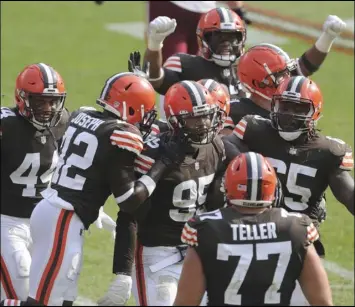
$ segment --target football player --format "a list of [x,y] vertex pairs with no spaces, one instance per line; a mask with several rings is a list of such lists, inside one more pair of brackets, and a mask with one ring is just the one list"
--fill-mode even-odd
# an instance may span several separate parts
[[36,205],[42,198],[40,192],[48,186],[58,159],[57,148],[66,128],[69,116],[68,112],[64,107],[67,92],[63,80],[59,73],[49,65],[41,63],[26,66],[17,76],[14,97],[16,106],[11,108],[1,106],[1,128],[0,132],[1,156],[1,300],[8,299],[1,304],[12,304],[13,300],[26,300],[28,293],[32,243],[29,219]]
[[29,296],[26,305],[71,305],[77,294],[77,282],[82,263],[83,233],[97,219],[100,209],[112,193],[121,209],[131,213],[152,193],[154,180],[158,180],[165,165],[160,161],[165,157],[162,149],[156,163],[158,168],[153,167],[137,181],[134,172],[134,161],[143,148],[143,139],[148,134],[156,113],[154,109],[155,93],[148,81],[131,73],[121,73],[111,76],[105,83],[97,102],[105,110],[101,113],[92,108],[82,108],[72,113],[69,126],[65,133],[59,153],[59,161],[52,179],[51,186],[42,192],[44,199],[38,203],[31,216],[30,222],[33,239],[33,254],[30,275],[30,283]]
[[[183,150],[186,154],[184,161],[176,164],[174,168],[164,174],[149,199],[134,216],[137,221],[137,247],[134,246],[134,236],[125,231],[128,227],[133,232],[135,225],[126,213],[120,211],[117,222],[117,227],[123,228],[121,233],[116,238],[113,273],[119,274],[103,298],[99,300],[99,305],[123,305],[129,297],[129,290],[133,280],[133,288],[134,296],[138,305],[172,305],[174,300],[185,247],[181,246],[180,235],[184,223],[195,214],[203,209],[208,192],[208,188],[224,159],[224,148],[217,134],[220,127],[220,116],[219,107],[207,89],[197,82],[189,81],[182,81],[171,87],[165,98],[165,110],[171,130],[146,143],[146,147],[135,161],[135,168],[137,172],[143,175],[151,168],[158,156],[161,145],[167,137],[187,140],[175,150]],[[129,251],[136,250],[135,262],[131,280],[129,275],[133,260],[127,250],[127,241],[131,242]],[[126,246],[122,242],[126,239]]]
[[[99,305],[106,306],[123,305],[126,303],[130,296],[132,285],[132,281],[131,277],[132,273],[133,254],[135,249],[135,236],[134,236],[136,225],[133,216],[123,212],[119,212],[117,219],[117,231],[120,235],[116,239],[116,245],[115,249],[117,252],[114,257],[113,273],[117,276],[111,284],[106,294],[98,301]],[[211,79],[204,79],[197,82],[206,87],[219,107],[220,116],[217,117],[220,121],[218,130],[220,130],[229,113],[230,106],[229,105],[230,98],[227,89],[225,89],[223,85]],[[149,157],[139,156],[136,161],[136,169],[140,175],[149,165],[151,161]],[[209,207],[212,206],[221,207],[221,202],[216,203],[215,197],[209,201]],[[146,143],[151,146],[159,140],[157,138],[151,142]],[[223,196],[217,199],[218,201],[223,200]],[[165,128],[165,132],[169,130]]]
[[184,262],[174,306],[198,306],[206,289],[208,296],[208,305],[213,306],[260,306],[264,305],[283,306],[290,305],[291,297],[298,279],[308,300],[314,306],[332,306],[331,290],[326,272],[313,246],[313,242],[318,239],[318,231],[308,216],[297,213],[288,213],[284,208],[272,208],[277,180],[274,169],[262,155],[252,152],[238,155],[229,165],[226,172],[225,185],[228,207],[194,217],[186,223],[180,239],[189,246]]
[[[232,134],[225,137],[224,142],[236,145],[237,150],[251,150],[260,153],[266,157],[274,167],[283,186],[285,210],[304,213],[309,216],[317,227],[324,217],[319,213],[323,211],[321,205],[323,196],[328,185],[335,197],[340,203],[344,204],[351,214],[354,214],[354,181],[349,172],[353,167],[352,149],[340,139],[322,135],[316,128],[316,124],[321,117],[324,102],[321,91],[314,81],[302,76],[287,77],[279,86],[271,101],[271,119],[266,119],[256,115],[245,116],[236,126]],[[320,242],[315,245],[320,256],[324,256],[324,249]]]
[[[173,55],[165,61],[163,66],[161,49],[165,38],[175,31],[176,21],[165,16],[161,16],[151,21],[148,27],[147,47],[143,61],[150,64],[147,68],[150,81],[159,94],[164,95],[171,85],[181,80],[198,80],[206,78],[211,78],[226,85],[229,89],[232,100],[245,96],[234,71],[239,58],[244,52],[246,37],[246,29],[241,19],[232,11],[226,8],[215,8],[202,16],[196,30],[197,38],[199,45],[199,56],[180,53]],[[323,24],[323,31],[314,45],[296,60],[297,68],[302,74],[308,76],[318,70],[331,48],[333,42],[345,28],[346,24],[336,16],[330,15]],[[162,101],[159,108],[163,109]]]

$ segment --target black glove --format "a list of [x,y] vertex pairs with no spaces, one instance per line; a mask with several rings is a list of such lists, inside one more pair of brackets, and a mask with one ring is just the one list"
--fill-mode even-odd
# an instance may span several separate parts
[[141,55],[139,51],[135,51],[131,53],[128,61],[128,70],[133,73],[146,79],[150,78],[149,77],[148,74],[148,69],[149,63],[145,63],[144,67],[142,69],[140,64],[141,60]]
[[180,136],[176,135],[167,135],[166,137],[161,139],[161,143],[159,148],[160,152],[160,159],[166,166],[177,165],[181,164],[184,161],[189,144],[187,142],[187,138],[185,137],[181,138]]
[[233,11],[238,14],[241,19],[248,25],[252,24],[252,21],[246,17],[246,13],[247,13],[245,8],[241,7],[239,8],[233,10]]

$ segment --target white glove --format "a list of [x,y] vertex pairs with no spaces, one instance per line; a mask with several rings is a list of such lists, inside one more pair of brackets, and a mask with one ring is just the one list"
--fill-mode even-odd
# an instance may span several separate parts
[[340,35],[346,28],[346,23],[341,19],[337,16],[333,15],[329,15],[323,25],[323,31],[327,33],[334,38]]
[[176,20],[165,16],[160,16],[151,21],[148,27],[148,49],[152,51],[159,51],[163,46],[163,42],[166,37],[175,31],[176,25]]
[[111,233],[113,240],[115,240],[116,232],[116,222],[108,215],[103,211],[103,207],[101,207],[99,213],[99,215],[96,221],[94,222],[96,226],[98,229],[102,229],[102,228],[110,232],[112,232]]
[[328,53],[329,52],[334,41],[341,33],[346,27],[346,24],[338,17],[334,15],[329,15],[323,25],[323,31],[321,35],[316,42],[315,45],[318,50],[324,53]]
[[108,290],[104,296],[98,300],[98,305],[101,306],[122,306],[126,304],[131,295],[132,281],[132,280],[131,276],[123,275],[117,275],[116,279],[111,283]]

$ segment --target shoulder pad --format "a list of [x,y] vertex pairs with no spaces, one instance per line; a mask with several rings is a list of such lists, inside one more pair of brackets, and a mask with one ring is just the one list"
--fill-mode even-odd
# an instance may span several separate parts
[[138,156],[143,149],[143,142],[141,134],[138,128],[128,123],[119,120],[115,120],[114,123],[113,130],[110,134],[110,140],[112,145],[128,151],[132,152]]
[[271,121],[262,117],[258,115],[245,115],[239,122],[235,127],[233,131],[233,132],[236,136],[242,140],[244,140],[247,129],[250,130],[259,129],[257,130],[263,131],[266,125],[269,126],[269,125]]
[[167,59],[163,65],[164,68],[181,73],[182,71],[181,55],[184,55],[180,53],[178,53],[171,56]]
[[352,153],[352,148],[342,140],[337,138],[333,138],[329,136],[324,137],[326,138],[328,142],[329,150],[334,156],[341,158],[341,162],[340,163],[339,168],[345,170],[352,170],[354,166],[354,163]]
[[17,115],[14,110],[14,109],[6,107],[1,107],[1,111],[0,116],[1,114],[1,120],[12,117],[16,117]]

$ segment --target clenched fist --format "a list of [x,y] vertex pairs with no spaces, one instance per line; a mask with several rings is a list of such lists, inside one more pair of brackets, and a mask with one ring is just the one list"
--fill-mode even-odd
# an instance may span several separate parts
[[152,51],[159,51],[163,46],[163,42],[166,37],[175,31],[176,25],[176,20],[165,16],[160,16],[151,21],[148,27],[148,49]]

